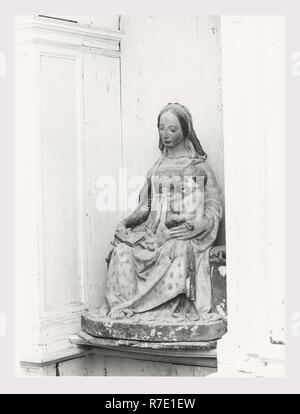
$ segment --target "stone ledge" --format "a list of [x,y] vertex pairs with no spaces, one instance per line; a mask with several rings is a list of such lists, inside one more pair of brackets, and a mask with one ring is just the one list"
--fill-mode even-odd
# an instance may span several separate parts
[[18,356],[19,360],[20,367],[38,367],[42,368],[50,365],[54,365],[60,362],[66,361],[82,357],[88,354],[90,351],[89,347],[83,347],[85,346],[79,348],[73,347],[63,351],[50,353],[51,354],[45,354],[42,358],[38,358],[32,355],[26,355]]
[[166,342],[156,343],[128,340],[121,340],[101,338],[92,336],[84,332],[80,332],[76,335],[68,337],[71,343],[80,347],[90,347],[90,352],[94,354],[100,353],[102,355],[133,359],[170,363],[175,364],[217,368],[216,345],[216,341],[198,342],[180,342],[174,343]]
[[226,333],[226,324],[222,319],[184,323],[185,322],[169,323],[153,321],[141,321],[135,322],[131,319],[114,320],[109,318],[101,318],[91,312],[82,316],[81,323],[82,330],[92,336],[97,337],[121,340],[131,340],[149,342],[172,342],[176,343],[181,342],[206,342],[218,340]]

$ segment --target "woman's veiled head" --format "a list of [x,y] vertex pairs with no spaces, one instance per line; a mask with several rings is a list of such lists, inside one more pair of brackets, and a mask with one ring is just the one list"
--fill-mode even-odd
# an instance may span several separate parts
[[202,147],[197,137],[193,127],[193,123],[191,114],[189,110],[184,105],[177,103],[170,103],[163,107],[158,116],[158,126],[160,134],[159,147],[162,153],[165,147],[162,137],[161,131],[162,127],[161,123],[162,117],[166,117],[169,113],[175,119],[177,119],[177,123],[179,123],[182,136],[183,140],[188,140],[192,143],[196,153],[196,156],[204,159],[208,158]]

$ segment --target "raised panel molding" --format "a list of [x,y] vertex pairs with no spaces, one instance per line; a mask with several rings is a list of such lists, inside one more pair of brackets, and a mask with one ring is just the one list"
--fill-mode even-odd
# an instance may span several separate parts
[[80,288],[82,273],[81,265],[80,238],[81,229],[79,217],[82,213],[80,187],[80,154],[77,149],[80,138],[80,132],[76,127],[76,120],[80,115],[77,110],[79,97],[77,91],[80,87],[79,78],[76,74],[77,58],[66,55],[48,55],[41,53],[40,57],[41,87],[41,101],[42,181],[43,247],[45,312],[50,311],[63,305],[78,304],[82,303]]
[[118,182],[119,169],[122,164],[121,119],[120,84],[120,65],[118,60],[103,56],[91,55],[84,55],[83,61],[84,73],[83,85],[84,95],[84,117],[85,191],[86,213],[85,217],[86,227],[86,263],[88,280],[87,287],[87,301],[89,309],[93,309],[101,304],[103,300],[106,270],[107,265],[105,260],[111,248],[110,242],[113,238],[113,231],[117,224],[122,218],[122,212],[117,208],[113,211],[100,211],[97,207],[97,197],[100,192],[99,181],[104,176],[109,177],[114,183]]
[[52,21],[46,18],[40,17],[33,17],[23,22],[17,20],[17,41],[19,45],[32,44],[61,47],[63,48],[81,50],[82,52],[102,54],[116,57],[120,56],[120,43],[123,37],[123,32],[118,30],[104,29],[95,26],[91,26],[84,24],[60,21]]

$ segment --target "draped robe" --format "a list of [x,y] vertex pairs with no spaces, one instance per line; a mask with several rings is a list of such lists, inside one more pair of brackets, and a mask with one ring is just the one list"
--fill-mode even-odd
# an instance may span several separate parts
[[[166,318],[170,316],[187,318],[210,313],[212,304],[212,294],[210,274],[209,252],[215,241],[222,215],[222,205],[220,191],[213,172],[206,161],[198,157],[192,156],[173,158],[164,155],[148,172],[146,182],[140,194],[138,212],[146,211],[145,220],[134,228],[132,231],[146,236],[133,247],[123,242],[116,242],[111,254],[106,282],[105,299],[105,307],[108,312],[127,310],[145,319]],[[166,223],[170,214],[178,214],[178,210],[187,217],[186,221],[190,224],[205,217],[208,224],[203,232],[189,240],[179,240],[170,236]],[[189,185],[185,185],[186,177],[190,178]],[[191,200],[194,208],[190,208]]]

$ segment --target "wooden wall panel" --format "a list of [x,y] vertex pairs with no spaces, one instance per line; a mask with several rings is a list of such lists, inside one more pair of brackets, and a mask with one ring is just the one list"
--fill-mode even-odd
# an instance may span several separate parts
[[90,359],[88,355],[87,357],[85,357],[77,358],[62,362],[59,363],[57,369],[58,376],[86,376],[88,375],[88,371],[90,367],[89,363]]
[[[122,164],[121,119],[120,94],[120,63],[118,58],[91,54],[84,54],[84,131],[85,153],[85,179],[86,227],[87,231],[85,244],[87,264],[87,301],[90,309],[99,306],[102,302],[104,295],[104,287],[106,275],[106,264],[105,260],[111,247],[110,243],[113,239],[113,235],[117,224],[122,218],[122,212],[120,208],[118,186],[119,170]],[[102,190],[106,190],[113,201],[110,210],[100,209],[99,199]]]
[[216,372],[216,368],[201,366],[185,365],[156,361],[149,361],[149,360],[120,357],[97,353],[93,353],[84,357],[78,358],[58,364],[58,372],[60,376],[134,376],[147,376],[154,377],[158,376],[169,377],[201,377],[209,375]]
[[18,376],[22,376],[20,377],[27,376],[52,376],[50,377],[57,376],[56,364],[42,367],[34,366],[25,367],[21,369],[21,374],[20,372]]
[[15,160],[16,164],[16,201],[15,205],[16,217],[16,282],[17,314],[19,325],[18,333],[21,337],[21,332],[25,326],[24,319],[37,314],[39,310],[39,288],[37,280],[38,268],[38,228],[37,224],[39,191],[38,184],[38,164],[39,154],[37,146],[38,138],[36,132],[36,125],[38,117],[36,110],[35,78],[36,70],[33,64],[33,48],[29,50],[18,50],[16,57],[16,140]]
[[234,16],[222,16],[222,50],[224,109],[226,196],[229,208],[227,216],[228,232],[227,266],[228,316],[228,334],[218,344],[220,374],[229,373],[236,376],[236,360],[234,353],[238,345],[243,349],[245,359],[250,367],[248,372],[255,373],[259,366],[264,366],[268,376],[268,370],[265,360],[273,361],[279,376],[283,375],[284,347],[280,345],[271,345],[271,340],[278,342],[284,341],[284,203],[284,128],[284,18],[280,16],[244,16],[238,19]]
[[80,184],[80,168],[77,150],[78,146],[77,121],[77,90],[78,86],[76,72],[77,60],[74,55],[58,54],[41,54],[40,68],[41,72],[41,105],[42,165],[43,233],[45,311],[57,310],[61,306],[82,302],[80,277],[81,278],[79,242],[80,233],[79,224]]

